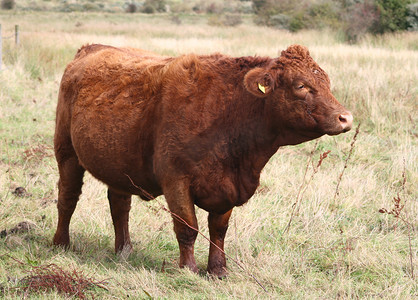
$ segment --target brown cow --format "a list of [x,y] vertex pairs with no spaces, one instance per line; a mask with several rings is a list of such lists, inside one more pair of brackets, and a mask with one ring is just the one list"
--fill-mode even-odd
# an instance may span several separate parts
[[[337,135],[351,129],[353,117],[331,94],[329,77],[313,60],[304,46],[292,45],[277,58],[261,57],[231,57],[220,54],[201,56],[191,54],[178,57],[163,57],[144,51],[128,48],[117,48],[101,45],[83,46],[66,69],[61,82],[56,118],[55,153],[59,169],[58,225],[53,244],[68,246],[70,220],[81,192],[83,174],[86,170],[109,186],[108,195],[115,232],[115,250],[120,251],[125,247],[132,248],[127,225],[132,195],[138,195],[146,200],[164,194],[170,210],[194,228],[198,228],[194,204],[208,212],[210,240],[222,250],[232,209],[247,202],[257,189],[261,170],[281,145],[294,145],[326,135]],[[197,232],[173,216],[174,226],[180,250],[180,267],[187,267],[197,273],[193,250]],[[225,254],[211,243],[207,271],[216,276],[226,275]]]

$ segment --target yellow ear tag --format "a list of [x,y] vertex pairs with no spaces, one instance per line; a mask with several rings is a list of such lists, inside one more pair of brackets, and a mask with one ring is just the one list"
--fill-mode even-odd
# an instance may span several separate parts
[[265,87],[259,83],[258,84],[258,89],[263,93],[265,93]]

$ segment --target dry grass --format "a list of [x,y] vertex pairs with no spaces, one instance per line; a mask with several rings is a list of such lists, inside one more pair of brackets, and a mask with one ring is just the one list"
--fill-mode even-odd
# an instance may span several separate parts
[[[302,298],[325,299],[377,298],[414,299],[418,294],[417,282],[412,277],[412,267],[417,265],[417,250],[416,233],[418,221],[417,192],[418,188],[417,147],[418,52],[414,46],[418,39],[417,33],[408,33],[380,38],[367,37],[357,45],[340,44],[337,34],[330,32],[302,32],[295,34],[254,26],[247,20],[240,26],[226,29],[208,26],[206,20],[192,16],[184,18],[181,25],[172,24],[168,17],[122,15],[31,13],[4,14],[0,12],[3,32],[11,31],[15,23],[21,26],[21,45],[16,49],[12,43],[5,42],[4,60],[6,67],[0,75],[0,232],[5,231],[5,235],[0,234],[0,297],[17,298],[21,296],[14,289],[27,274],[27,268],[16,264],[9,256],[36,266],[56,265],[64,270],[70,264],[76,270],[94,274],[98,281],[108,279],[107,290],[93,289],[94,298],[210,298]],[[81,45],[86,43],[101,43],[139,47],[163,54],[174,55],[187,52],[208,53],[217,51],[234,55],[277,55],[279,51],[294,43],[307,44],[313,56],[330,75],[335,96],[352,110],[356,123],[363,123],[353,146],[355,131],[336,137],[326,137],[302,145],[281,148],[262,172],[260,188],[248,203],[234,210],[225,242],[227,254],[244,266],[265,287],[267,293],[241,268],[229,261],[230,275],[226,280],[218,281],[177,268],[178,248],[172,228],[171,216],[160,207],[158,202],[133,201],[130,223],[134,252],[128,257],[113,255],[113,230],[104,186],[87,174],[82,196],[72,220],[71,231],[71,250],[52,249],[51,241],[56,225],[57,170],[51,146],[54,127],[54,114],[59,83],[64,67]],[[331,150],[299,197],[309,156],[314,148],[314,162],[319,154]],[[207,267],[208,242],[199,236],[196,245],[196,260],[201,271]],[[399,205],[408,223],[400,221],[392,214],[379,213],[379,209],[392,207],[394,196],[400,199]],[[206,213],[197,208],[197,215],[201,232],[208,236]],[[292,204],[299,203],[288,233],[282,233],[292,216]],[[35,225],[26,231],[13,230],[21,222]],[[54,290],[38,298],[65,298]],[[20,186],[26,191],[20,195],[13,194]],[[163,196],[157,201],[164,203]]]
[[98,282],[91,278],[86,276],[82,272],[75,269],[68,271],[64,270],[60,267],[54,264],[48,264],[50,265],[32,267],[28,275],[20,280],[19,284],[25,298],[30,294],[42,294],[55,291],[65,296],[83,299],[87,299],[89,295],[85,292],[96,287],[107,290],[104,285],[106,283],[103,281]]

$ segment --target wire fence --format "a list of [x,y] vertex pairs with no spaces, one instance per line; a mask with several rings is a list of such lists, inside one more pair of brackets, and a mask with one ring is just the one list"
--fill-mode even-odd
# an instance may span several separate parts
[[8,39],[14,38],[15,40],[15,45],[18,45],[19,43],[19,25],[15,25],[15,32],[12,34],[4,36],[2,34],[2,26],[0,23],[0,72],[2,69],[2,64],[3,66],[2,60],[3,50],[2,52],[3,40]]

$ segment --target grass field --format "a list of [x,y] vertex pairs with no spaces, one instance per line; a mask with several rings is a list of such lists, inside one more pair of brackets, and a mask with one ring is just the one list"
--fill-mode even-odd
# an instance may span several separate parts
[[[204,16],[181,16],[181,25],[174,24],[167,15],[154,16],[118,14],[72,13],[8,13],[0,12],[3,35],[11,34],[15,23],[21,28],[20,46],[16,47],[11,40],[3,40],[3,67],[0,78],[0,298],[53,299],[66,298],[56,290],[35,294],[25,290],[24,276],[43,266],[54,264],[68,271],[75,270],[104,283],[105,289],[95,287],[85,293],[97,299],[145,299],[150,298],[193,299],[349,299],[353,298],[416,299],[418,295],[417,275],[418,185],[417,147],[418,75],[418,34],[410,32],[378,37],[369,36],[355,45],[342,44],[336,32],[301,32],[293,34],[252,25],[250,18],[244,18],[244,24],[233,28],[211,27]],[[249,55],[277,56],[279,51],[294,43],[307,45],[313,57],[331,78],[334,95],[353,112],[356,128],[361,121],[359,133],[354,141],[355,130],[343,135],[332,137],[327,136],[301,145],[281,148],[262,172],[260,188],[247,204],[234,210],[225,244],[230,275],[222,281],[209,279],[203,271],[207,264],[208,243],[202,236],[198,237],[195,248],[200,275],[178,269],[178,247],[172,227],[171,216],[159,207],[165,204],[163,196],[149,203],[134,199],[130,218],[131,236],[135,251],[128,257],[115,255],[113,251],[114,239],[105,186],[87,174],[81,199],[72,219],[70,235],[72,240],[71,250],[65,251],[51,247],[57,219],[56,203],[58,174],[52,147],[56,102],[60,79],[66,65],[80,46],[87,43],[100,43],[141,48],[167,55],[176,55],[188,52],[204,53],[219,52],[236,56]],[[208,235],[206,213],[197,209],[198,219],[203,234]],[[332,150],[320,167],[315,170],[320,154]],[[399,198],[399,208],[394,203],[394,197]],[[378,212],[384,208],[392,214]],[[284,230],[292,218],[288,232]],[[335,196],[338,183],[340,192]]]

